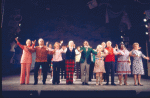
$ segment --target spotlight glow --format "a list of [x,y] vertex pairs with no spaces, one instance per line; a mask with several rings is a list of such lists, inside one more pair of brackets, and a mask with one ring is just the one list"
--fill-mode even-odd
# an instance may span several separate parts
[[144,18],[143,21],[146,22],[147,22],[147,19]]
[[148,35],[148,32],[145,32],[146,35]]
[[148,25],[146,23],[145,27],[148,28]]

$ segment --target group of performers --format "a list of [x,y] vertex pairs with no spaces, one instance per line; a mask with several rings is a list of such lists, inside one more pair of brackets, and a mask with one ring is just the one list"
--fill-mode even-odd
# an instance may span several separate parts
[[[117,55],[117,64],[116,73],[118,73],[119,83],[119,85],[122,85],[122,79],[124,74],[124,85],[128,85],[127,82],[127,76],[132,73],[131,72],[131,67],[130,56],[133,57],[133,61],[132,72],[134,76],[134,84],[135,86],[139,85],[142,86],[141,81],[141,75],[144,75],[144,72],[142,58],[149,60],[149,57],[147,57],[139,50],[140,48],[138,43],[134,43],[133,45],[133,49],[130,51],[127,50],[123,42],[120,43],[119,48],[117,44],[115,48],[112,47],[112,43],[111,41],[103,42],[101,43],[103,44],[98,45],[96,49],[92,49],[89,45],[88,41],[84,41],[83,46],[84,47],[80,47],[78,46],[75,50],[75,45],[73,41],[69,41],[67,46],[62,45],[63,41],[54,43],[54,49],[52,49],[52,46],[48,47],[48,43],[47,42],[44,46],[44,41],[41,37],[38,41],[38,46],[35,46],[36,40],[32,41],[32,46],[31,44],[31,40],[29,39],[26,40],[26,45],[21,45],[17,38],[15,38],[16,41],[19,46],[23,51],[21,59],[21,69],[20,80],[20,84],[29,84],[30,70],[31,65],[32,61],[32,53],[36,51],[36,58],[34,70],[34,85],[38,85],[38,73],[40,66],[42,67],[43,77],[43,81],[42,79],[43,84],[46,84],[47,74],[47,73],[49,69],[49,62],[48,55],[52,55],[53,56],[49,59],[52,59],[53,67],[53,78],[52,83],[55,84],[59,84],[60,82],[60,69],[63,63],[61,62],[63,61],[65,65],[65,74],[66,84],[73,84],[73,79],[74,69],[75,63],[77,67],[81,69],[81,75],[79,75],[78,71],[76,76],[81,78],[82,85],[88,85],[89,78],[92,79],[89,76],[90,66],[92,62],[91,55],[93,56],[94,55],[95,56],[95,60],[94,67],[92,71],[97,74],[96,75],[96,85],[103,85],[103,78],[106,77],[106,85],[109,85],[109,74],[111,69],[111,85],[117,86],[116,85],[114,81],[115,65],[115,55]],[[65,60],[63,59],[62,54],[66,54]],[[138,84],[136,81],[138,77]]]

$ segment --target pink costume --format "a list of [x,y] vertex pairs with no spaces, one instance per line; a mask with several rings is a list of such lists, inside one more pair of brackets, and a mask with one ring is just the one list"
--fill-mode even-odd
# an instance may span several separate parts
[[21,69],[20,80],[20,84],[25,84],[25,73],[26,75],[26,84],[30,84],[29,83],[30,69],[32,61],[32,52],[33,46],[28,46],[30,47],[23,45],[21,45],[18,41],[17,43],[22,50],[23,48],[23,53],[22,54],[20,64],[21,62]]

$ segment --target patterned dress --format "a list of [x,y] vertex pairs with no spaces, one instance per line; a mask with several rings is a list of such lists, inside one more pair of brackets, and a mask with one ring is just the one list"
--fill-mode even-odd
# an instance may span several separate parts
[[133,71],[132,69],[133,73],[133,74],[137,74],[144,75],[144,71],[143,67],[142,56],[143,58],[146,57],[141,51],[137,50],[133,50],[132,52],[133,56],[135,53],[136,57],[134,57],[133,62]]
[[[104,53],[102,51],[101,54],[103,56],[100,56],[96,55],[95,58],[95,62],[94,71],[92,72],[98,73],[96,72],[101,72],[106,73],[104,63],[104,56],[103,58]],[[100,58],[100,59],[99,60],[99,58]],[[102,60],[101,61],[101,59],[102,59]]]
[[118,52],[119,52],[123,55],[118,56],[117,67],[117,71],[115,71],[119,74],[131,74],[130,64],[129,59],[129,51],[126,49],[122,50],[118,50]]

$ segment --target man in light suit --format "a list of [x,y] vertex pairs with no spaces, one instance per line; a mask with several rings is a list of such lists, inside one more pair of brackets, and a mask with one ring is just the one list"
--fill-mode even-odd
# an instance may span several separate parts
[[[97,52],[96,52],[91,48],[89,47],[89,43],[86,41],[84,41],[83,45],[85,46],[81,48],[80,49],[82,53],[81,54],[80,65],[81,63],[81,79],[82,85],[90,85],[88,84],[89,78],[89,70],[91,62],[91,53],[95,54],[96,56]],[[84,69],[85,71],[85,76],[84,73]]]

